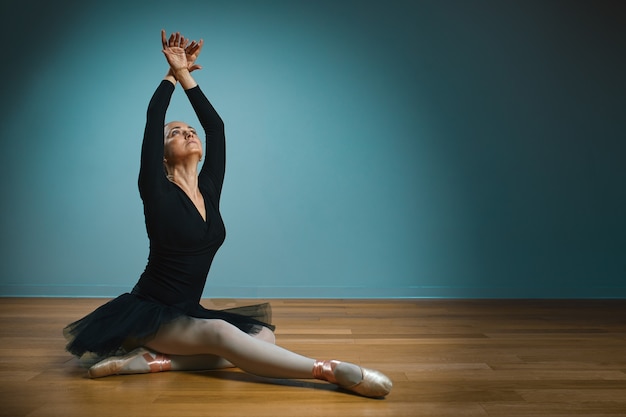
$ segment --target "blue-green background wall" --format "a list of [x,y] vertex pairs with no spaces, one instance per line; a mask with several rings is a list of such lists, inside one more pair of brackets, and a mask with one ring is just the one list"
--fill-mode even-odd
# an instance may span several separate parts
[[[214,261],[204,296],[212,297],[626,297],[626,181],[624,15],[621,2],[576,1],[151,1],[55,2],[26,0],[3,5],[2,92],[0,167],[2,171],[0,295],[43,296],[114,296],[133,287],[145,264],[149,248],[136,184],[141,140],[147,102],[166,71],[158,32],[163,28],[206,40],[196,78],[227,125],[228,162],[222,209],[229,237]],[[196,121],[181,89],[176,92],[167,118]]]

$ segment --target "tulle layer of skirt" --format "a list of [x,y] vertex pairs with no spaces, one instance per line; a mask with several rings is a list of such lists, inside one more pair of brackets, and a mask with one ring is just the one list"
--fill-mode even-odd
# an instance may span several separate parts
[[233,308],[222,310],[212,310],[204,308],[199,304],[184,307],[176,306],[170,306],[138,296],[134,294],[126,293],[106,303],[81,319],[65,327],[63,333],[68,342],[66,348],[71,353],[79,357],[88,354],[105,357],[142,345],[150,340],[162,325],[170,322],[182,316],[211,319],[222,319],[234,325],[248,334],[257,334],[263,326],[274,330],[271,320],[271,306],[267,303]]

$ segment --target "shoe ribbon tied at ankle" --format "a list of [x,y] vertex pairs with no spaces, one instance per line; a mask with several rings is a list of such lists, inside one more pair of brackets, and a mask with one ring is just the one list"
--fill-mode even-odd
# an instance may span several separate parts
[[337,385],[337,381],[334,375],[334,371],[339,362],[340,361],[332,360],[323,361],[319,360],[315,361],[312,373],[315,379],[324,380],[332,383]]
[[154,357],[149,353],[144,353],[143,357],[146,361],[152,373],[157,372],[167,371],[171,370],[171,361],[168,356],[160,353],[156,353]]

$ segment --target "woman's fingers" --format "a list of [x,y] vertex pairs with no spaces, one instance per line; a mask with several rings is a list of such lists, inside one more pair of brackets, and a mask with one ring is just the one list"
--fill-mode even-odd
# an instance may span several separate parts
[[179,32],[175,32],[177,33],[172,33],[169,38],[167,44],[167,46],[172,47],[181,47],[181,45],[184,41],[184,37],[181,36]]
[[167,43],[166,33],[164,29],[161,30],[161,35],[163,48],[166,48],[168,46]]
[[199,55],[200,52],[202,48],[203,42],[201,39],[199,42],[193,41],[192,42],[186,49],[186,53],[190,55]]
[[190,45],[185,48],[185,52],[190,55],[193,55],[195,52],[197,48],[197,44],[194,40]]
[[186,52],[191,53],[199,52],[202,46],[203,41],[197,42],[192,40],[190,44],[190,39],[186,38],[178,32],[172,33],[168,39],[165,30],[161,30],[161,34],[162,42],[164,48],[170,47],[179,47],[185,49]]

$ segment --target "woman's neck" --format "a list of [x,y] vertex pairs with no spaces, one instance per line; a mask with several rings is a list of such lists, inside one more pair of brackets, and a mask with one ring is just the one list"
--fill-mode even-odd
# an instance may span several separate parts
[[187,165],[178,165],[173,167],[168,170],[169,172],[167,176],[170,181],[176,184],[188,194],[191,196],[195,195],[198,191],[198,181],[197,164],[189,164]]

